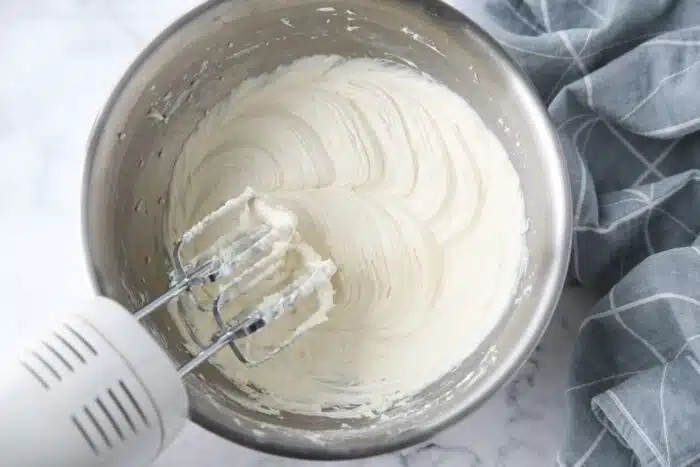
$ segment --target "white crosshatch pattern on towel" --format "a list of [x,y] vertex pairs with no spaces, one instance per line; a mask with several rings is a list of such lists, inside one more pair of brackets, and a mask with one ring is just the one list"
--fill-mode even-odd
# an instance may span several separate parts
[[568,434],[556,461],[560,466],[673,466],[700,465],[700,344],[700,2],[693,0],[487,0],[483,2],[453,2],[490,32],[531,78],[549,110],[558,131],[567,160],[571,179],[575,228],[570,275],[579,282],[606,294],[582,325],[570,371]]

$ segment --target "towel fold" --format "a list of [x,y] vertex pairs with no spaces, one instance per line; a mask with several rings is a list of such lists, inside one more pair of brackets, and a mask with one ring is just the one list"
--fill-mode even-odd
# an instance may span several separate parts
[[583,324],[570,366],[567,434],[557,461],[564,466],[700,466],[700,236],[700,16],[700,0],[464,0],[451,2],[491,33],[530,76],[555,122],[565,152],[572,185],[575,227],[570,277],[604,295]]

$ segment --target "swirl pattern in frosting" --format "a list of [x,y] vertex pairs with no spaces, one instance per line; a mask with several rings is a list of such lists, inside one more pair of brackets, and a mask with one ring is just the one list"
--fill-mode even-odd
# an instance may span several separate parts
[[[323,257],[331,257],[339,268],[333,280],[336,304],[325,321],[302,336],[294,345],[260,367],[246,368],[228,351],[222,351],[213,361],[227,376],[267,407],[304,414],[349,417],[378,413],[440,378],[469,356],[495,327],[514,299],[526,256],[524,203],[517,174],[501,144],[467,102],[443,85],[410,68],[373,59],[346,59],[336,56],[311,56],[242,83],[228,98],[207,114],[187,141],[176,166],[171,192],[168,232],[172,239],[249,185],[298,215],[300,236]],[[253,337],[245,346],[254,353],[282,341],[313,310],[301,309]],[[183,313],[196,338],[207,342],[215,328],[213,320],[195,310],[185,309]]]

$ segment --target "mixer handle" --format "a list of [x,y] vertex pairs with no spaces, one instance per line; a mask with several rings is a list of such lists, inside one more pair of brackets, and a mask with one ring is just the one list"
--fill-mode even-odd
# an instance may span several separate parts
[[121,306],[108,298],[97,297],[80,304],[72,314],[64,316],[26,340],[24,345],[4,357],[0,363],[0,417],[7,428],[0,437],[0,450],[3,467],[44,467],[49,465],[77,467],[143,467],[149,465],[174,439],[184,426],[188,412],[187,394],[178,373],[168,357],[146,330]]

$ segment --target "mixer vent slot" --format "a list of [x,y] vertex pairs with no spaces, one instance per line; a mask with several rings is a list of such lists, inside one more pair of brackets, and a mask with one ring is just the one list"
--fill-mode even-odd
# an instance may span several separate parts
[[46,389],[49,389],[50,387],[47,381],[28,363],[24,361],[20,362],[24,368]]
[[75,328],[68,324],[64,324],[69,333],[77,339],[84,348],[94,355],[98,355],[97,351],[84,336],[74,329]]
[[53,346],[45,341],[41,341],[46,350],[68,370],[68,371],[73,372],[74,368],[66,358]]
[[112,428],[119,438],[120,440],[124,441],[125,437],[120,425],[102,400],[99,397],[95,399],[98,406],[109,422]]
[[30,352],[34,358],[46,372],[50,373],[56,380],[61,381],[62,379],[61,374],[54,367],[49,361],[49,360],[40,354],[36,351]]
[[97,456],[99,453],[98,449],[95,443],[89,435],[79,420],[76,416],[72,416],[71,418],[74,425],[80,434],[89,446],[92,451]]
[[59,342],[76,358],[82,363],[86,363],[86,359],[82,354],[76,347],[76,346],[69,342],[69,340],[64,337],[60,334],[54,332],[54,335]]
[[112,448],[112,443],[110,439],[105,430],[92,412],[88,406],[84,406],[84,412],[88,419],[92,425],[96,430],[106,446],[109,448]]
[[117,397],[112,389],[108,389],[108,394],[113,403],[121,414],[122,418],[126,421],[133,433],[139,433],[134,423],[132,418],[127,411],[119,398]]
[[124,382],[125,381],[120,380],[119,383],[121,390],[128,398],[131,405],[137,412],[146,427],[150,427],[150,423],[144,411],[137,400],[129,389]]

